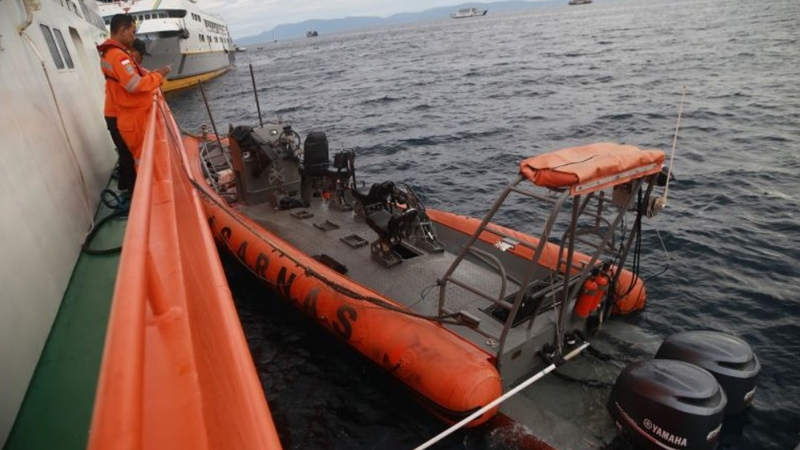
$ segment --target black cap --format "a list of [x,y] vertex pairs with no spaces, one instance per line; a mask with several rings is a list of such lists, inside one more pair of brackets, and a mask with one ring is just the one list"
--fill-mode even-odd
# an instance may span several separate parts
[[137,38],[133,42],[131,46],[132,49],[137,51],[143,55],[146,56],[151,56],[151,55],[148,51],[147,53],[145,42]]

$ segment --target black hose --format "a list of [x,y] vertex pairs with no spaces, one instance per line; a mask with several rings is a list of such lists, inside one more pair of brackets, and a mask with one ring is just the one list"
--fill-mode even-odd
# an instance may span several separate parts
[[[95,249],[90,247],[93,238],[102,227],[111,220],[123,217],[126,219],[129,211],[130,203],[115,192],[109,189],[104,189],[101,195],[102,202],[109,208],[113,210],[113,212],[96,223],[91,231],[87,236],[82,246],[82,251],[87,254],[92,255],[107,255],[119,253],[123,249],[121,245],[117,247],[105,249]],[[110,196],[111,201],[107,200]]]

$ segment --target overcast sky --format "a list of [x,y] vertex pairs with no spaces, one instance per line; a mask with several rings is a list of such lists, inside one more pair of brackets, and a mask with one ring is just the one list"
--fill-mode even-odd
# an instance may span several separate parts
[[395,13],[408,12],[417,12],[436,7],[460,4],[463,0],[291,0],[198,0],[197,5],[202,9],[223,16],[234,39],[255,35],[281,24],[299,23],[311,19],[333,19],[351,16],[370,16],[387,17]]

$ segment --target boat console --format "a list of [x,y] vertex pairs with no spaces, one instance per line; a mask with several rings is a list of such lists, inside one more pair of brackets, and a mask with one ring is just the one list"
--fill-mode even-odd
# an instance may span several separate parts
[[266,202],[278,208],[283,198],[297,197],[301,191],[300,161],[297,155],[298,140],[289,126],[288,130],[279,124],[268,124],[260,128],[254,128],[247,126],[239,126],[230,130],[230,151],[232,166],[235,175],[238,200],[248,204],[258,204]]

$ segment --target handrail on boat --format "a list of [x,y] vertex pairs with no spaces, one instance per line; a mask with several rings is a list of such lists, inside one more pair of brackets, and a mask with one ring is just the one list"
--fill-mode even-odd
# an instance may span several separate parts
[[280,449],[280,443],[234,307],[217,252],[197,192],[192,188],[188,163],[181,155],[183,142],[177,125],[161,95],[154,95],[145,136],[143,154],[124,241],[109,320],[88,445],[91,450],[163,448],[178,449]]

